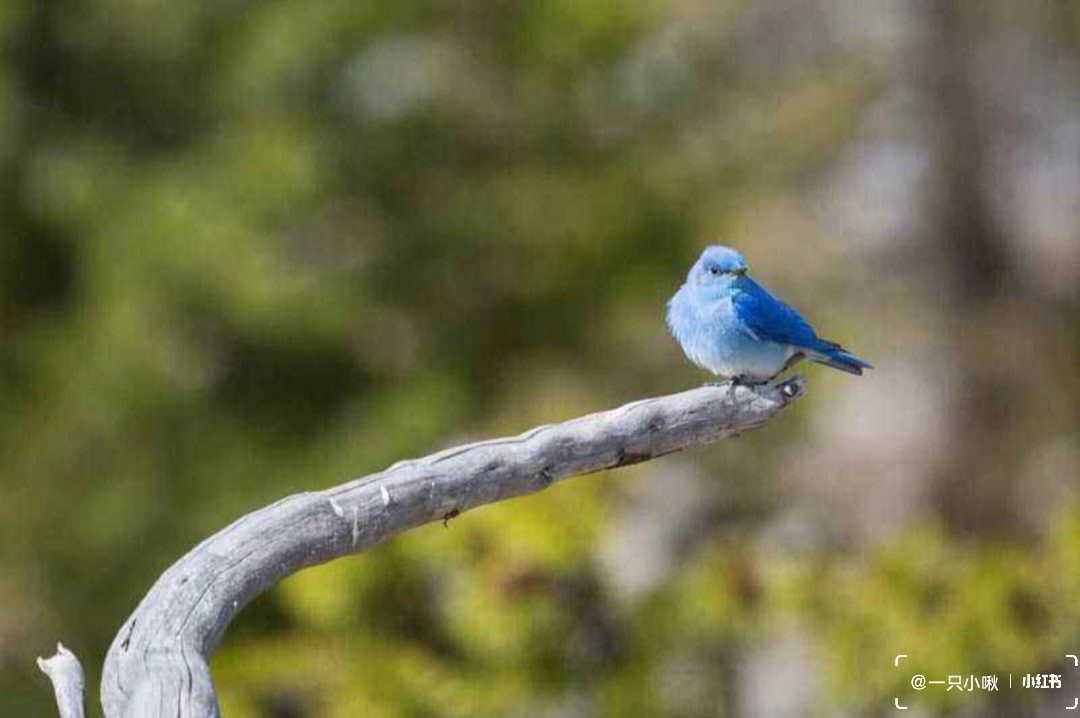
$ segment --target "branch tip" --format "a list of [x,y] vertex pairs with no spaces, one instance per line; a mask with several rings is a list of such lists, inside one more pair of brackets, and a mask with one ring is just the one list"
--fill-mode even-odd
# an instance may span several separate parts
[[55,655],[46,658],[38,657],[36,661],[38,667],[49,679],[53,686],[59,713],[61,718],[84,718],[83,707],[84,675],[81,664],[75,655],[58,641]]
[[789,402],[806,394],[806,383],[805,378],[801,375],[795,375],[775,385],[777,389],[785,400]]

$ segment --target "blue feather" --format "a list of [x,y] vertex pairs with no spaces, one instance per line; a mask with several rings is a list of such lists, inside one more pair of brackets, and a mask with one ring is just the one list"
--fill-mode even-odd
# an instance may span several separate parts
[[849,373],[861,375],[863,370],[872,368],[871,364],[849,353],[838,344],[818,337],[808,322],[794,309],[778,299],[752,279],[744,276],[734,282],[732,302],[736,315],[751,336],[757,339],[790,345],[802,351],[812,360]]
[[790,306],[779,300],[749,277],[742,277],[734,283],[732,301],[736,315],[756,339],[818,350],[816,344],[820,342],[811,326]]

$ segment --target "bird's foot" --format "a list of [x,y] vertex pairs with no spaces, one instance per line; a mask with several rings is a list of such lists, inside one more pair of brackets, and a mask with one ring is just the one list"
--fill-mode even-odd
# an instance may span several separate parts
[[732,401],[736,401],[736,391],[739,386],[750,386],[750,383],[742,375],[731,377],[727,384],[728,391],[726,398]]
[[738,388],[743,387],[753,390],[757,387],[762,387],[770,385],[771,381],[754,380],[744,375],[737,375],[726,379],[725,381],[713,382],[707,385],[713,387],[726,389],[725,398],[730,401],[735,401]]

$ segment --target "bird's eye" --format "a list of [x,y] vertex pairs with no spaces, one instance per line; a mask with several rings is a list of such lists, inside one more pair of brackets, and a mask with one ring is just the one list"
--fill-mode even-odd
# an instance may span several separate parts
[[719,266],[715,265],[713,265],[709,267],[709,272],[713,275],[717,275],[721,274],[721,270]]

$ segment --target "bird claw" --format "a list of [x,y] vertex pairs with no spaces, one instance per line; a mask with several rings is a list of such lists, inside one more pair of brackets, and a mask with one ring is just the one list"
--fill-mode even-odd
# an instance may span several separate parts
[[741,376],[731,377],[726,384],[727,388],[726,399],[734,403],[737,401],[736,393],[738,386],[750,386]]

